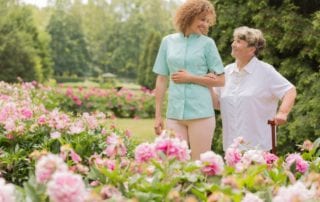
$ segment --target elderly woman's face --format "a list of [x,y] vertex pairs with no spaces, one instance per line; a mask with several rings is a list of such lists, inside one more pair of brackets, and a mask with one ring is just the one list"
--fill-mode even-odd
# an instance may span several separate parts
[[208,29],[209,29],[210,19],[212,15],[209,13],[204,13],[195,17],[195,18],[188,29],[189,33],[200,34],[206,34]]
[[231,45],[232,49],[231,55],[235,58],[239,58],[251,56],[254,52],[254,47],[248,45],[248,42],[244,40],[234,37],[233,41]]

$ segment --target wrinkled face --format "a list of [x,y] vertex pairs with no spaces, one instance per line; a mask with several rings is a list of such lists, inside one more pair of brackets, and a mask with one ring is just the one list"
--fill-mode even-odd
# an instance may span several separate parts
[[255,48],[251,46],[249,46],[247,41],[240,39],[235,37],[233,40],[232,45],[231,43],[232,50],[231,54],[234,58],[239,59],[243,58],[252,57],[254,54]]
[[189,33],[200,34],[206,34],[209,28],[210,20],[210,19],[212,16],[212,14],[208,13],[203,13],[195,17],[192,23],[189,28]]

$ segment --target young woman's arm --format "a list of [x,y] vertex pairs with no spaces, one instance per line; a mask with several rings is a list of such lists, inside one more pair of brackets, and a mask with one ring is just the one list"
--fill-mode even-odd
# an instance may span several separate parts
[[205,76],[201,76],[193,75],[188,72],[185,70],[179,70],[179,71],[173,74],[172,73],[171,79],[176,83],[192,83],[204,86],[211,88],[212,87],[217,87],[224,86],[225,79],[223,74],[221,75],[219,75],[209,74]]
[[159,75],[158,75],[156,80],[155,97],[156,108],[155,111],[155,122],[154,126],[155,132],[159,136],[164,128],[164,124],[162,116],[162,111],[163,99],[164,99],[167,88],[168,78],[167,76]]

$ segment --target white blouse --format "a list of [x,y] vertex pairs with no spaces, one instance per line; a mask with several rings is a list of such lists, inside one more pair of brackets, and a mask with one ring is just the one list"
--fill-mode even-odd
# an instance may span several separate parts
[[215,90],[219,97],[221,114],[223,127],[223,149],[226,150],[232,143],[234,138],[242,136],[249,148],[253,148],[265,150],[270,150],[272,146],[271,133],[271,129],[267,122],[269,119],[273,119],[276,114],[279,100],[294,86],[270,65],[254,57],[240,72],[235,63],[228,65],[225,69],[225,87],[217,88]]

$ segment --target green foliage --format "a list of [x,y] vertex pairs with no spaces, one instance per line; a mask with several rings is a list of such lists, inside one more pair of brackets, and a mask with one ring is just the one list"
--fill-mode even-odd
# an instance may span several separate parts
[[50,61],[51,61],[49,53],[47,49],[46,40],[39,37],[39,33],[34,23],[31,11],[26,7],[20,7],[16,5],[9,4],[5,2],[0,2],[1,4],[0,33],[0,68],[2,72],[0,76],[0,80],[11,82],[16,81],[17,77],[21,77],[24,81],[30,81],[34,80],[39,81],[43,81],[50,78],[52,69]]
[[81,22],[74,16],[65,12],[66,11],[62,10],[57,9],[53,14],[48,25],[47,30],[51,37],[50,45],[54,64],[54,71],[55,75],[61,75],[65,74],[70,75],[84,76],[90,74],[88,67],[88,65],[90,62],[90,58],[85,39],[81,26]]
[[[318,34],[320,30],[320,5],[318,1],[306,1],[284,0],[279,1],[271,0],[264,0],[260,1],[252,0],[246,0],[236,1],[232,0],[222,1],[212,0],[216,8],[218,21],[216,26],[212,29],[210,34],[215,40],[221,55],[226,65],[234,61],[230,55],[232,35],[235,28],[241,26],[247,26],[261,29],[267,41],[267,46],[260,58],[271,64],[283,75],[297,87],[298,92],[298,96],[296,104],[289,118],[288,124],[279,128],[278,135],[278,145],[280,154],[294,151],[297,144],[302,144],[302,141],[307,138],[314,140],[320,132],[319,121],[319,107],[314,103],[319,103],[319,84],[320,54],[320,44],[318,38]],[[217,127],[216,131],[221,130]]]
[[143,51],[139,58],[138,77],[138,82],[141,86],[145,86],[149,89],[154,89],[155,87],[155,83],[156,77],[155,73],[152,72],[154,62],[156,58],[157,54],[161,41],[161,37],[159,33],[157,32],[151,32],[145,43],[145,46]]

